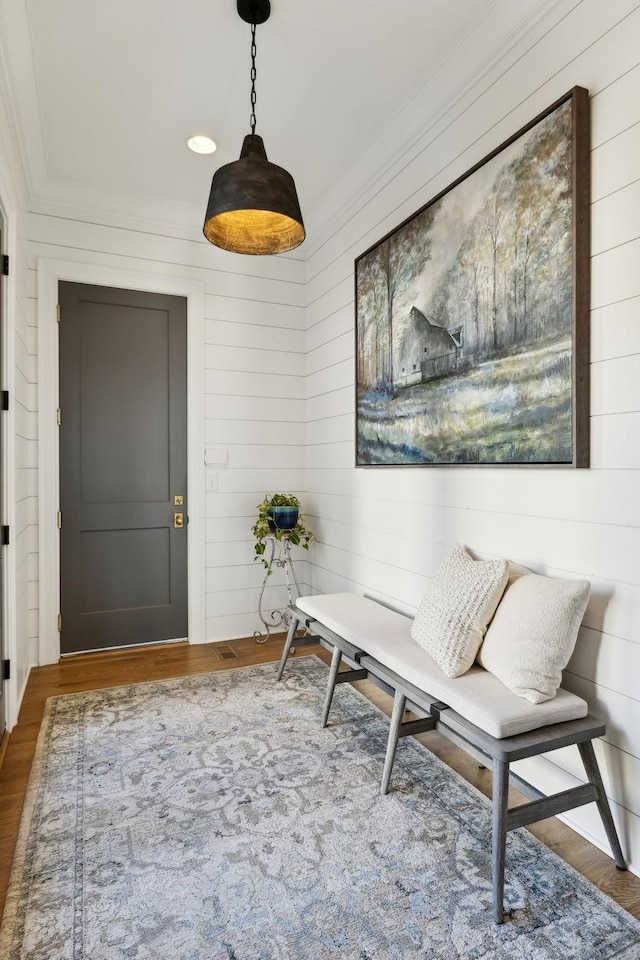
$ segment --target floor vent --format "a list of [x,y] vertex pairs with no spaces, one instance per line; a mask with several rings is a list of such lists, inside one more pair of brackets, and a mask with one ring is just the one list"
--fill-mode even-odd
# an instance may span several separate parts
[[222,659],[230,659],[237,658],[237,654],[231,647],[224,645],[226,646],[219,646],[218,651]]

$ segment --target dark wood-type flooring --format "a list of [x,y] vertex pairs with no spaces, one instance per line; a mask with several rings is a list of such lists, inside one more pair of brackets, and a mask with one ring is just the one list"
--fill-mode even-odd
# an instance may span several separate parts
[[[0,914],[3,909],[26,788],[45,703],[52,696],[130,683],[183,676],[278,660],[282,646],[282,638],[271,638],[264,645],[248,639],[206,645],[169,644],[66,658],[56,665],[34,668],[30,676],[17,725],[0,750]],[[640,920],[640,879],[629,872],[619,872],[608,856],[557,820],[551,819],[532,826],[531,831],[559,855]],[[482,769],[462,751],[436,733],[420,735],[419,740],[488,796],[491,789],[491,773]],[[386,712],[390,713],[391,699],[371,684],[364,682],[356,685]],[[309,655],[309,648],[301,648],[296,655]]]

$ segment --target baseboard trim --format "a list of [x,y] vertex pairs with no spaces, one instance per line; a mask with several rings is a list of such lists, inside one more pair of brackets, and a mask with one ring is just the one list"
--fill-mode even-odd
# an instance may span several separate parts
[[6,729],[0,741],[0,770],[2,769],[3,763],[7,750],[10,737],[10,732]]

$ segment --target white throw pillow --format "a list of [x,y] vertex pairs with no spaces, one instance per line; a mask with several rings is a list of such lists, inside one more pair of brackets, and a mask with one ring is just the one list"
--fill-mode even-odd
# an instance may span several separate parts
[[509,571],[507,560],[479,561],[472,559],[462,546],[456,545],[451,553],[440,565],[421,603],[411,629],[411,637],[425,649],[447,677],[454,678],[466,672],[473,664],[485,631],[506,586]]
[[551,578],[530,573],[519,576],[509,584],[491,622],[478,655],[478,662],[513,692],[533,703],[541,703],[554,697],[561,683],[563,670],[571,657],[589,597],[590,583],[584,579],[576,581]]

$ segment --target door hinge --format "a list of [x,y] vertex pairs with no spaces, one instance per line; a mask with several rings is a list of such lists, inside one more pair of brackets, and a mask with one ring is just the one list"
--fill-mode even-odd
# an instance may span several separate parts
[[56,414],[56,420],[57,426],[61,426],[61,409],[57,407]]
[[11,678],[10,659],[5,659],[2,664],[2,680],[8,680]]
[[60,304],[56,304],[56,319],[59,323],[61,319],[61,308]]
[[9,410],[9,391],[3,389],[2,394],[2,410],[7,411]]
[[3,255],[2,260],[2,271],[4,276],[9,276],[9,255]]
[[58,510],[56,519],[57,521],[57,528],[61,530],[62,524],[62,512]]
[[10,541],[10,529],[8,525],[2,525],[2,545],[9,545]]
[[58,613],[57,622],[57,628],[58,632],[62,632],[62,615]]

